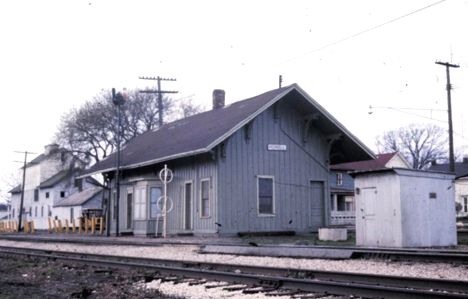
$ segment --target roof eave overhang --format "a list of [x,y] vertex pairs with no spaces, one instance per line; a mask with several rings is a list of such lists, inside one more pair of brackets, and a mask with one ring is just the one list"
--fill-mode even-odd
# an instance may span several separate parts
[[[136,163],[119,167],[120,170],[127,170],[142,167],[148,166],[166,161],[187,157],[199,154],[207,153],[211,149],[204,148],[195,150],[163,157],[146,161],[144,162]],[[82,175],[77,177],[79,179],[85,178],[90,176],[98,174],[111,172],[116,170],[116,167],[112,167],[105,169],[96,171]]]

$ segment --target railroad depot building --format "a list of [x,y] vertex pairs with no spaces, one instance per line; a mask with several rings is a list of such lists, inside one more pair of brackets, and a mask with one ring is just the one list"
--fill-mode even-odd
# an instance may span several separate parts
[[[150,235],[155,233],[158,216],[161,212],[157,202],[162,193],[162,184],[157,175],[165,163],[173,172],[173,181],[167,185],[173,207],[167,218],[167,234],[234,234],[246,232],[264,232],[293,231],[298,233],[315,231],[329,224],[330,193],[328,181],[330,164],[372,159],[374,154],[299,86],[297,84],[269,91],[254,97],[225,106],[224,90],[213,91],[213,109],[196,115],[167,124],[156,130],[142,134],[129,142],[121,151],[121,185],[119,203],[119,232],[137,235]],[[116,204],[115,175],[117,154],[114,153],[88,169],[84,176],[102,173],[110,187],[111,209],[111,232],[115,233],[116,217]]]

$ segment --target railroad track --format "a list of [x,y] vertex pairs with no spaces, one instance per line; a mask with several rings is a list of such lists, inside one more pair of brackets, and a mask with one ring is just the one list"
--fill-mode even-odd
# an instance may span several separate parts
[[184,261],[115,256],[59,251],[0,246],[0,255],[5,256],[14,255],[76,262],[99,266],[121,268],[137,268],[156,272],[158,277],[170,277],[174,279],[185,280],[189,279],[201,282],[212,281],[222,281],[237,285],[242,284],[246,290],[270,293],[275,292],[283,294],[305,293],[309,292],[330,295],[350,295],[368,298],[468,298],[468,282],[461,281],[402,277],[340,272],[249,266]]
[[[307,246],[301,245],[293,246],[271,245],[258,245],[256,249],[276,249],[278,252],[278,256],[282,256],[280,252],[284,249],[290,250],[295,249],[340,250],[349,252],[349,259],[383,259],[395,261],[424,262],[436,262],[451,263],[468,264],[468,251],[464,251],[445,249],[418,249],[380,248],[374,248],[343,246]],[[144,246],[181,245],[210,246],[210,245],[229,248],[229,247],[252,248],[252,245],[238,244],[214,244],[195,242],[173,242],[164,240],[155,242],[151,240],[146,241],[136,240],[114,240],[101,237],[89,237],[85,238],[67,237],[61,238],[41,237],[13,235],[0,235],[0,239],[15,241],[40,242],[73,243],[99,245],[115,245],[138,246]],[[258,254],[250,252],[245,255],[266,255],[260,250]],[[309,258],[306,256],[295,256],[293,252],[289,257],[296,257]],[[239,256],[243,253],[235,253]],[[314,256],[309,257],[314,258]]]

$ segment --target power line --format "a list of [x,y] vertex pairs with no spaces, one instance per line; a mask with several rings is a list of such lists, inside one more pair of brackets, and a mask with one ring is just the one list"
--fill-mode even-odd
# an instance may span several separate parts
[[[348,36],[329,43],[325,45],[305,53],[299,56],[303,56],[320,51],[332,46],[336,45],[354,38],[382,27],[395,22],[422,11],[447,1],[448,0],[441,0],[436,2],[435,2],[423,7],[410,12],[405,14],[389,20],[385,22],[371,27],[358,32],[354,34]],[[297,58],[298,56],[285,60],[283,63],[288,62]]]
[[[434,121],[442,122],[443,123],[447,123],[447,121],[442,120],[433,118],[410,112],[404,110],[413,110],[434,111],[444,111],[446,112],[448,110],[440,109],[418,108],[401,108],[397,107],[381,106],[369,106],[369,109],[376,109],[374,108],[382,109],[386,109],[395,111],[422,118]],[[367,114],[371,114],[374,112],[370,110]]]

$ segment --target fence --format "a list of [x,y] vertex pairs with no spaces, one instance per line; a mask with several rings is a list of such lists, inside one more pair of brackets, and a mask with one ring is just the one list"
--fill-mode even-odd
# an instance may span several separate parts
[[70,221],[67,219],[63,220],[59,219],[54,219],[48,218],[48,233],[67,233],[90,234],[88,233],[94,234],[98,232],[103,235],[105,228],[105,222],[103,217],[81,218],[81,217],[77,219],[77,222],[74,218]]
[[[70,222],[67,218],[65,220],[48,218],[48,233],[64,233],[93,234],[98,233],[103,234],[105,229],[105,219],[102,217],[93,217],[91,218],[78,218],[77,220],[73,219]],[[18,221],[0,221],[0,233],[7,233],[18,232]],[[25,233],[35,233],[36,229],[35,228],[34,221],[23,221],[23,228]]]
[[5,232],[9,233],[12,232],[17,232],[18,227],[18,223],[17,221],[13,221],[9,220],[11,221],[0,221],[0,232]]
[[[7,233],[18,232],[18,221],[14,221],[10,220],[11,221],[0,221],[0,233]],[[24,232],[29,233],[34,233],[35,231],[34,222],[32,221],[23,221],[23,225],[22,226],[24,230]]]

